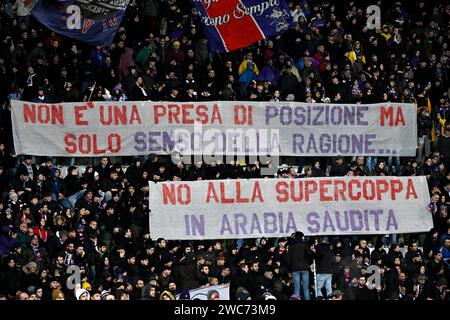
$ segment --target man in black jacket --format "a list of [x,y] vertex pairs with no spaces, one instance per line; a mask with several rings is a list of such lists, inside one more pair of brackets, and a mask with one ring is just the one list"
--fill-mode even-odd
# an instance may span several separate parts
[[31,181],[34,181],[36,176],[37,176],[38,171],[33,162],[32,156],[28,155],[27,154],[24,158],[23,162],[21,162],[17,168],[17,177],[19,178],[21,174],[28,175]]
[[251,284],[249,278],[249,268],[247,264],[243,263],[241,263],[240,265],[239,263],[239,268],[233,278],[232,277],[230,292],[231,290],[231,296],[234,298],[238,290],[238,288],[241,288],[246,290],[250,290]]
[[354,294],[355,296],[355,300],[378,300],[374,290],[369,289],[366,284],[367,280],[365,276],[360,276],[358,280],[358,286],[354,288],[353,289]]
[[257,299],[265,288],[264,277],[260,269],[259,265],[259,261],[254,261],[250,263],[250,270],[248,273],[249,284],[250,286],[249,290],[251,294],[253,299]]
[[422,251],[418,248],[418,244],[416,240],[412,240],[410,244],[409,243],[408,251],[405,256],[406,267],[406,271],[407,271],[410,277],[414,276],[419,273],[420,268],[424,263],[424,257]]
[[63,195],[67,198],[71,205],[71,208],[74,209],[76,201],[81,198],[84,194],[85,189],[87,188],[87,184],[83,182],[79,176],[79,172],[77,167],[73,166],[68,168],[68,173],[64,180],[64,192],[66,193]]
[[14,189],[19,197],[20,200],[25,203],[29,203],[32,197],[35,193],[35,187],[33,183],[30,179],[29,175],[24,172],[21,172],[17,181],[14,186]]
[[304,234],[298,231],[293,234],[292,238],[292,242],[289,246],[287,254],[287,262],[290,270],[293,274],[294,284],[294,297],[300,297],[300,292],[301,284],[303,287],[303,298],[306,300],[310,300],[309,285],[309,261],[310,255],[306,245],[304,241]]
[[320,242],[317,246],[310,248],[314,253],[314,257],[316,260],[317,283],[316,294],[317,297],[322,297],[322,293],[321,290],[324,285],[325,287],[327,296],[330,296],[332,293],[332,284],[333,264],[332,266],[333,258],[333,254],[330,246],[326,239],[322,238]]
[[112,166],[110,162],[108,157],[102,157],[99,164],[93,168],[95,173],[97,171],[100,177],[100,183],[105,184],[108,179],[110,170]]
[[334,163],[331,167],[331,170],[329,175],[332,177],[337,176],[345,176],[350,169],[350,168],[345,162],[345,160],[343,156],[339,156],[334,159]]

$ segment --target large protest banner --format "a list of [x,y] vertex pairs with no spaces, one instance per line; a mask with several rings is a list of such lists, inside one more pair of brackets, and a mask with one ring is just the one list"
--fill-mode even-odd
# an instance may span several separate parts
[[150,183],[150,233],[152,238],[180,239],[224,239],[290,236],[294,231],[301,231],[308,235],[381,234],[424,232],[433,227],[431,214],[427,210],[429,199],[426,177],[351,177],[300,179],[213,180],[207,181]]
[[185,155],[211,155],[332,156],[338,155],[411,156],[416,154],[417,139],[416,107],[412,104],[390,103],[365,105],[325,104],[313,104],[286,102],[189,102],[90,102],[46,104],[12,101],[12,120],[15,150],[16,154],[86,157],[91,156],[121,156],[157,154],[170,154],[176,150]]
[[253,43],[271,36],[282,33],[288,30],[292,23],[292,20],[286,0],[193,0],[194,4],[200,15],[208,41],[209,48],[213,52],[224,52],[236,50],[250,45]]
[[29,0],[28,3],[30,7],[32,15],[40,22],[51,30],[64,35],[90,44],[107,46],[111,44],[126,10],[129,0]]

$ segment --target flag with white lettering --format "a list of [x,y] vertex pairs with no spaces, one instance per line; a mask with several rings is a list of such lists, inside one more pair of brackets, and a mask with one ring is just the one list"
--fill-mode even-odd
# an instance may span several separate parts
[[197,10],[199,11],[204,28],[207,36],[210,49],[213,52],[226,52],[236,50],[250,45],[255,42],[286,31],[290,28],[292,21],[287,4],[285,0],[193,0]]
[[129,0],[44,0],[32,1],[28,1],[32,7],[31,14],[40,22],[51,30],[71,38],[94,45],[100,45],[107,46],[111,44],[127,7]]

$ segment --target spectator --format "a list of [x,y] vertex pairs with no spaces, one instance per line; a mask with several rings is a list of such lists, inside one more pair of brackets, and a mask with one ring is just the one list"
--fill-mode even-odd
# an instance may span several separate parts
[[304,242],[304,236],[302,232],[296,232],[293,236],[292,242],[289,246],[289,250],[287,254],[287,262],[289,266],[290,271],[293,272],[294,284],[294,293],[300,300],[300,292],[301,286],[303,289],[303,296],[305,300],[310,300],[309,285],[309,258],[310,254],[306,244]]
[[448,264],[449,263],[450,253],[450,238],[446,238],[443,243],[442,247],[438,250],[441,252],[443,261],[444,261]]
[[443,257],[442,252],[438,251],[433,254],[433,258],[430,261],[428,266],[430,274],[430,278],[433,283],[437,283],[442,279],[446,279],[447,276],[448,278],[448,264],[443,261]]
[[367,287],[366,282],[366,277],[362,276],[361,275],[358,279],[358,286],[355,288],[353,288],[354,296],[355,296],[355,300],[378,300],[377,298],[377,294],[372,290]]
[[332,290],[332,272],[333,274],[332,266],[332,262],[333,258],[331,249],[328,243],[324,237],[317,246],[311,248],[313,255],[314,259],[317,259],[316,263],[317,273],[317,280],[316,297],[323,297],[322,288],[325,287],[326,293],[326,297],[331,296]]

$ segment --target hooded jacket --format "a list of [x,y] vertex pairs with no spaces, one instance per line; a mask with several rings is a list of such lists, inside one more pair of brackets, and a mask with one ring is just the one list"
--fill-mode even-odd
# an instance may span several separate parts
[[293,243],[289,245],[289,249],[287,253],[287,263],[289,268],[291,272],[302,271],[309,271],[309,260],[310,254],[308,251],[307,246],[304,241],[299,239],[294,241]]
[[20,277],[20,287],[22,291],[24,291],[28,290],[28,287],[33,286],[35,287],[39,285],[39,281],[40,281],[38,274],[39,268],[35,273],[31,272],[31,267],[38,267],[36,263],[32,261],[25,265],[22,269],[22,273]]
[[152,297],[150,295],[150,289],[153,287],[150,284],[146,284],[142,289],[141,293],[142,295],[140,300],[157,300],[158,298],[158,296]]
[[[125,176],[129,184],[136,186],[138,186],[142,175],[143,167],[143,163],[141,159],[137,158],[135,158],[132,165],[128,168],[125,174]],[[141,166],[137,167],[137,161],[141,162]]]
[[253,62],[249,61],[246,66],[246,68],[244,72],[240,75],[239,82],[247,87],[252,80],[256,80],[257,79],[257,75],[255,71],[255,66]]
[[317,273],[320,274],[332,274],[333,272],[333,266],[332,262],[333,260],[333,256],[332,251],[329,244],[327,243],[320,243],[320,244],[316,246],[316,254],[314,255],[317,260],[316,261]]
[[257,76],[259,74],[259,70],[256,64],[255,65],[251,60],[245,59],[241,62],[241,63],[239,67],[238,72],[239,75],[243,74],[244,71],[248,69],[248,63],[250,62],[254,64],[254,72],[255,72]]
[[362,56],[362,61],[365,65],[366,61],[364,54],[362,52],[361,45],[359,50],[356,49],[356,44],[362,44],[358,41],[356,41],[353,46],[353,50],[349,52],[348,57],[352,64],[352,66],[357,59],[357,56]]
[[190,262],[186,257],[177,267],[175,270],[175,277],[177,280],[181,289],[193,289],[199,287],[199,283],[198,278],[200,276],[200,272],[195,262]]
[[163,296],[166,295],[171,299],[169,300],[176,300],[174,295],[169,291],[168,290],[164,290],[160,295],[159,298],[160,296],[160,300],[163,300]]
[[[127,100],[127,96],[124,93],[121,85],[119,84],[112,89],[111,96],[110,100],[113,101],[125,101]],[[116,89],[118,92],[118,94],[115,93]]]

